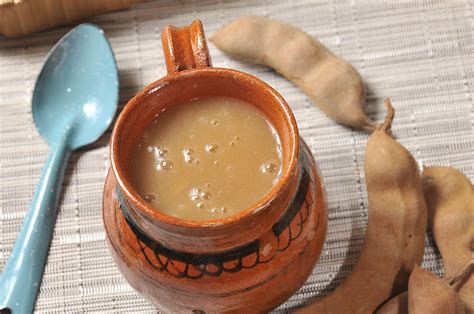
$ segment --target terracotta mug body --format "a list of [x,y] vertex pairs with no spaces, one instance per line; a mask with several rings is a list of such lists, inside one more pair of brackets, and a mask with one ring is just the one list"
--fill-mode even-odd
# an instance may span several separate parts
[[[282,303],[300,288],[311,272],[321,252],[325,237],[327,222],[325,197],[320,177],[311,153],[299,136],[295,120],[287,103],[274,89],[253,76],[234,70],[210,67],[210,60],[200,20],[182,29],[167,27],[162,35],[164,52],[168,70],[167,76],[150,84],[129,101],[117,119],[111,138],[111,152],[112,168],[106,180],[103,202],[103,217],[109,246],[118,267],[131,286],[153,303],[168,310],[187,311],[256,313],[271,310]],[[270,192],[254,206],[228,218],[205,221],[188,221],[163,214],[144,201],[130,183],[130,164],[132,148],[144,130],[162,110],[197,97],[226,96],[239,98],[259,108],[275,126],[282,145],[282,172],[279,180]]]

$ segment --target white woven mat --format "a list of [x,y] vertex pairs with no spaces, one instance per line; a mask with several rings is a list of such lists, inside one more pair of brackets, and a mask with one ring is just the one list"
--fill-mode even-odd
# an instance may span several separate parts
[[[474,81],[473,3],[462,1],[326,1],[165,1],[149,2],[121,11],[97,17],[91,20],[103,27],[112,44],[120,71],[122,105],[146,84],[166,74],[159,35],[165,25],[186,25],[196,18],[202,19],[208,36],[225,23],[241,15],[253,14],[270,16],[298,26],[319,39],[336,53],[350,61],[358,68],[368,86],[367,111],[373,119],[381,121],[385,113],[382,103],[383,97],[390,96],[396,109],[393,133],[413,154],[419,162],[428,165],[453,165],[474,179],[474,111],[473,107]],[[73,154],[67,170],[63,197],[47,266],[36,308],[37,312],[157,312],[154,308],[132,290],[117,270],[106,246],[101,216],[102,189],[108,166],[108,134],[91,147]],[[210,44],[214,66],[235,68],[256,75],[280,91],[293,108],[301,134],[311,147],[323,175],[329,203],[329,225],[326,243],[320,260],[304,287],[277,310],[282,312],[326,294],[337,286],[347,275],[356,261],[364,238],[367,219],[367,198],[364,180],[363,157],[367,134],[350,130],[331,121],[294,86],[267,68],[233,60],[225,56]],[[35,78],[49,49],[70,27],[63,27],[22,39],[0,40],[0,269],[9,254],[29,203],[47,152],[47,146],[35,129],[32,119],[30,101]],[[442,261],[434,248],[432,239],[428,237],[423,266],[442,275]]]

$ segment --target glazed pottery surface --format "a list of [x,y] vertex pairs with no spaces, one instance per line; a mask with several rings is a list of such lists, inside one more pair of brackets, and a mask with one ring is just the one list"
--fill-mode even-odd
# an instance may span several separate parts
[[[112,254],[120,270],[131,285],[145,297],[162,308],[179,311],[229,312],[252,313],[268,311],[282,303],[302,285],[312,271],[322,249],[327,225],[326,207],[322,183],[310,150],[299,137],[294,117],[284,99],[268,85],[253,76],[235,70],[212,68],[201,24],[197,21],[182,29],[167,27],[162,36],[168,76],[151,84],[130,100],[118,118],[112,135],[111,146],[112,169],[106,180],[103,202],[103,218]],[[165,215],[154,209],[141,198],[129,182],[130,153],[139,136],[160,112],[169,107],[197,97],[222,95],[239,98],[254,105],[264,112],[277,131],[282,145],[282,174],[274,188],[254,206],[227,218],[205,221],[188,221]]]

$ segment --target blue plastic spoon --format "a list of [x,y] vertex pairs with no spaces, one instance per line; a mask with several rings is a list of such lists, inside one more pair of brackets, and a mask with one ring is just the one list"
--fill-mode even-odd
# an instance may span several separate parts
[[93,142],[99,138],[112,122],[118,104],[118,74],[112,50],[102,30],[93,24],[82,24],[67,33],[54,47],[49,54],[37,80],[32,101],[32,109],[35,123],[40,133],[47,141],[50,147],[48,156],[22,227],[10,257],[0,278],[0,312],[32,313],[45,266],[57,214],[57,208],[66,164],[71,151]]

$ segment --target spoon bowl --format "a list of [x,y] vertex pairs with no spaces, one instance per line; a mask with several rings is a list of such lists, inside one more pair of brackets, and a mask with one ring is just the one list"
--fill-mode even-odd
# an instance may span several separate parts
[[57,213],[57,207],[66,165],[70,152],[80,147],[91,143],[100,137],[112,121],[117,108],[118,96],[118,75],[111,47],[102,30],[93,24],[82,24],[73,29],[56,44],[48,55],[36,83],[32,101],[32,108],[34,120],[39,132],[48,142],[50,149],[30,206],[15,244],[4,270],[0,277],[0,313],[32,313],[46,262]]
[[67,140],[69,149],[73,150],[97,140],[109,126],[116,111],[118,98],[118,75],[112,51],[100,28],[91,24],[82,24],[63,37],[50,52],[38,78],[35,87],[32,100],[32,110],[35,123],[41,135],[52,145],[63,140],[64,134],[68,134]]

